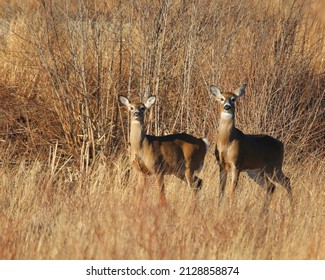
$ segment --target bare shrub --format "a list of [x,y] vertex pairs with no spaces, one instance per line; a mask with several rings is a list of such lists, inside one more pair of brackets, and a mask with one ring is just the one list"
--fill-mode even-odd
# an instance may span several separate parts
[[[0,0],[0,224],[0,257],[7,259],[217,259],[324,259],[324,130],[325,126],[324,111],[324,24],[321,13],[322,1],[266,1],[182,0],[96,1],[80,0],[38,1]],[[285,168],[292,180],[296,213],[288,215],[287,196],[280,189],[276,193],[267,220],[258,219],[262,192],[248,180],[242,180],[233,205],[216,208],[217,184],[215,178],[218,171],[212,153],[208,153],[203,171],[204,185],[198,199],[198,212],[193,215],[190,192],[175,178],[168,183],[167,196],[170,206],[164,211],[156,207],[153,197],[157,197],[157,189],[149,188],[145,195],[143,210],[135,212],[136,197],[134,190],[136,177],[127,164],[128,120],[120,111],[116,95],[122,94],[131,98],[145,100],[149,95],[156,94],[158,101],[148,122],[148,131],[157,135],[184,131],[199,137],[205,136],[214,144],[218,115],[208,92],[209,85],[216,84],[223,90],[233,90],[244,82],[248,83],[247,93],[237,105],[237,126],[246,133],[267,133],[284,141],[286,149]]]
[[[49,116],[61,126],[54,125],[52,135],[54,141],[58,140],[63,153],[83,158],[87,162],[99,152],[113,154],[126,144],[128,132],[116,100],[116,94],[135,95],[141,100],[151,94],[163,97],[156,107],[149,129],[156,134],[178,131],[186,131],[201,136],[207,134],[210,138],[214,137],[215,118],[207,92],[207,86],[216,82],[223,90],[231,89],[244,81],[249,83],[249,92],[238,112],[239,125],[247,132],[266,132],[283,139],[290,149],[298,150],[302,153],[319,151],[323,144],[324,124],[320,121],[323,116],[322,57],[324,47],[320,23],[312,19],[312,12],[297,0],[280,11],[277,5],[238,1],[228,3],[221,1],[164,1],[149,6],[147,1],[127,2],[89,2],[80,0],[72,2],[34,2],[32,7],[17,2],[20,12],[3,18],[2,25],[4,31],[2,49],[5,63],[3,69],[2,83],[25,102],[32,96],[48,121]],[[46,125],[40,123],[41,127],[38,131],[46,130]],[[14,72],[14,77],[7,75]]]

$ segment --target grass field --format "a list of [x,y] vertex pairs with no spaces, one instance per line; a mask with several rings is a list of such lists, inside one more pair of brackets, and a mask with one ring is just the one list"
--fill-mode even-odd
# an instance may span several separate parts
[[294,212],[290,209],[286,191],[280,187],[276,190],[269,214],[264,217],[260,217],[265,192],[246,176],[241,177],[239,188],[232,205],[226,200],[219,208],[217,202],[217,172],[214,159],[209,155],[202,175],[205,184],[195,203],[190,192],[183,183],[172,177],[167,178],[167,194],[168,206],[164,208],[158,207],[159,189],[150,184],[139,209],[137,209],[137,197],[133,191],[137,181],[132,171],[128,179],[127,162],[123,156],[119,156],[115,165],[110,166],[103,162],[97,164],[87,175],[73,174],[63,169],[53,175],[51,167],[37,161],[28,167],[23,164],[11,169],[3,168],[0,174],[2,190],[1,199],[1,237],[0,250],[2,259],[321,259],[325,259],[324,188],[324,161],[317,164],[308,161],[301,165],[286,166],[286,170],[292,180],[294,199]]
[[[0,1],[0,259],[325,259],[325,171],[324,56],[325,52],[322,1],[224,1],[220,0],[176,1],[91,1],[81,0],[37,1]],[[233,90],[248,82],[247,94],[237,103],[236,126],[246,133],[266,133],[282,140],[285,145],[284,171],[291,178],[294,202],[291,209],[285,189],[278,185],[268,215],[260,216],[265,192],[244,174],[240,177],[238,189],[232,202],[227,198],[218,206],[219,172],[213,155],[219,113],[208,92],[209,84],[217,84],[223,90]],[[158,206],[159,191],[151,179],[139,209],[136,189],[137,179],[128,162],[128,114],[118,106],[117,94],[128,96],[133,100],[142,100],[154,93],[158,100],[147,120],[149,132],[158,135],[183,131],[199,137],[206,136],[212,144],[200,176],[205,184],[195,200],[184,183],[171,176],[166,178],[167,207]]]

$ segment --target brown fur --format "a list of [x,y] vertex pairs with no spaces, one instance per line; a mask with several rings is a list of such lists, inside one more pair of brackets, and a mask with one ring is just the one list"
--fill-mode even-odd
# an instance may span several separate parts
[[245,134],[235,127],[235,100],[244,94],[246,85],[233,92],[222,93],[217,87],[211,86],[210,91],[216,98],[220,106],[221,111],[219,127],[217,137],[217,143],[215,151],[215,155],[220,169],[220,198],[223,197],[228,175],[231,175],[231,192],[233,193],[236,188],[240,172],[246,171],[250,177],[260,185],[267,187],[267,194],[263,210],[267,210],[273,192],[275,188],[274,181],[284,186],[288,192],[291,201],[291,188],[289,178],[284,175],[282,168],[284,153],[284,146],[282,142],[268,135],[251,135]]
[[161,200],[165,201],[164,186],[163,176],[172,174],[187,182],[188,186],[197,189],[201,187],[202,181],[198,177],[194,176],[195,171],[199,171],[202,168],[207,150],[207,141],[200,139],[188,134],[184,133],[161,136],[145,135],[144,115],[145,111],[151,107],[155,101],[155,97],[149,97],[146,103],[130,103],[126,97],[120,96],[120,102],[128,108],[131,113],[130,140],[131,155],[130,160],[132,167],[137,171],[139,178],[139,188],[143,188],[145,184],[145,177],[149,175],[155,175],[161,192]]

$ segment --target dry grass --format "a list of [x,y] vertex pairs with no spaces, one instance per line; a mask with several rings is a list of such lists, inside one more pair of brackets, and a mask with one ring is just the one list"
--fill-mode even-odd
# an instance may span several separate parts
[[119,156],[114,165],[110,166],[103,162],[99,163],[87,174],[74,174],[67,168],[51,175],[51,167],[38,162],[29,167],[22,163],[14,168],[2,168],[0,174],[2,190],[0,205],[1,216],[0,245],[1,259],[325,259],[325,243],[324,205],[325,193],[323,188],[325,163],[320,163],[316,166],[310,162],[295,166],[288,167],[286,171],[292,179],[295,203],[295,211],[291,212],[285,190],[280,187],[276,191],[269,215],[263,218],[259,216],[265,192],[246,177],[242,176],[239,189],[231,206],[227,200],[218,208],[217,203],[217,172],[212,155],[209,154],[206,166],[202,173],[205,185],[199,194],[195,210],[191,194],[183,183],[172,177],[167,178],[167,208],[158,207],[159,190],[153,185],[149,185],[141,209],[136,209],[137,199],[134,190],[136,179],[133,172],[128,173],[126,158]]
[[[324,24],[321,17],[322,1],[224,1],[220,0],[176,1],[93,1],[81,0],[39,1],[0,1],[0,259],[325,259],[324,188],[325,149],[324,76]],[[292,179],[296,211],[291,213],[285,191],[278,187],[268,217],[258,217],[265,192],[243,175],[235,200],[230,206],[227,201],[217,208],[218,172],[211,149],[203,169],[204,187],[199,195],[195,212],[191,193],[181,182],[171,176],[167,181],[168,208],[157,207],[158,191],[152,182],[140,209],[136,209],[137,199],[135,192],[136,179],[127,162],[128,121],[117,102],[116,94],[123,94],[133,99],[144,99],[151,94],[157,95],[158,100],[148,124],[148,130],[160,136],[166,132],[183,131],[214,141],[218,115],[208,93],[208,86],[215,83],[225,90],[233,90],[244,82],[248,83],[247,94],[238,103],[237,126],[247,133],[267,133],[282,140],[286,146],[285,170]]]

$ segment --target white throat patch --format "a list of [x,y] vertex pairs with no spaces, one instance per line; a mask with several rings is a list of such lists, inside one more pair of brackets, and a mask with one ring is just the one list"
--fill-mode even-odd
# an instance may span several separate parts
[[233,114],[228,112],[221,112],[221,118],[227,120],[228,120],[233,118]]

